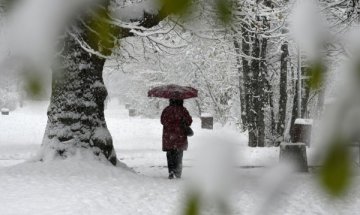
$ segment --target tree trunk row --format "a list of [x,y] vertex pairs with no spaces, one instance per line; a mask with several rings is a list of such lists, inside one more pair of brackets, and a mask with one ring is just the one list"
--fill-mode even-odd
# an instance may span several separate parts
[[[267,91],[268,86],[267,73],[268,68],[267,67],[266,57],[268,44],[268,39],[263,37],[258,33],[249,32],[250,26],[244,23],[242,29],[242,50],[245,56],[242,57],[242,69],[243,75],[239,75],[239,79],[243,78],[242,85],[244,96],[241,96],[242,110],[245,110],[246,115],[242,116],[244,127],[248,130],[249,136],[249,140],[248,145],[251,147],[264,147],[266,142],[265,113],[266,106],[269,105],[269,97],[272,97]],[[269,24],[265,17],[261,17],[263,25],[263,28],[267,28]],[[257,17],[258,21],[260,21],[260,17]]]

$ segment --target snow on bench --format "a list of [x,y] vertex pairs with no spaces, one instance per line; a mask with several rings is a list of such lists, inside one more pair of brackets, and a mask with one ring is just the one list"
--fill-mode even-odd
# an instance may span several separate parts
[[313,119],[306,119],[298,118],[295,120],[295,124],[308,125],[312,125],[313,123]]
[[311,133],[312,129],[313,121],[312,119],[305,119],[299,118],[295,120],[294,125],[294,131],[292,139],[292,142],[296,143],[297,142],[305,143],[308,146],[310,146],[311,138]]

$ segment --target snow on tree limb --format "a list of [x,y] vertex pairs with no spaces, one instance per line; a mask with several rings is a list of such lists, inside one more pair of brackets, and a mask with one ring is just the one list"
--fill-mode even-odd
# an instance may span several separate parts
[[130,5],[122,7],[115,8],[111,8],[111,15],[116,19],[120,20],[124,22],[142,22],[145,17],[145,14],[152,15],[158,15],[161,8],[161,6],[157,0],[145,0],[139,3],[134,3]]

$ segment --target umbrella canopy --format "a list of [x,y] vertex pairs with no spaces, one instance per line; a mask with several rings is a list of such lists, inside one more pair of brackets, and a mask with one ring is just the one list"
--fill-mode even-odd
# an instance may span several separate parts
[[172,85],[164,85],[152,88],[152,89],[148,91],[148,97],[155,97],[171,99],[182,99],[180,100],[196,97],[198,96],[198,91],[194,88],[171,84]]

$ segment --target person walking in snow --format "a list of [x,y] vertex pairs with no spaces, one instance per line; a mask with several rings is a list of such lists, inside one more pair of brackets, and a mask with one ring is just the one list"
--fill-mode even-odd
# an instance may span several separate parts
[[161,124],[163,125],[162,148],[163,151],[166,151],[169,175],[169,179],[177,178],[181,178],[182,170],[182,165],[183,151],[187,150],[188,146],[187,135],[184,126],[190,126],[192,123],[192,119],[187,109],[183,105],[183,100],[175,99],[170,99],[170,104],[163,111],[161,117]]

